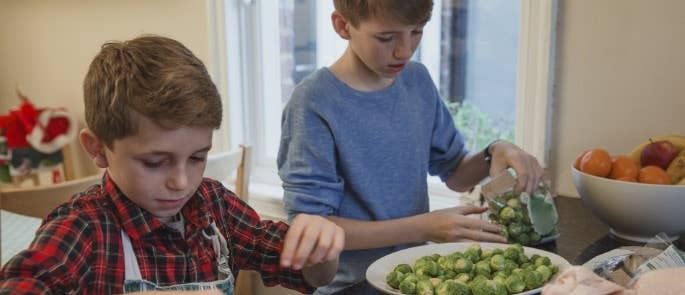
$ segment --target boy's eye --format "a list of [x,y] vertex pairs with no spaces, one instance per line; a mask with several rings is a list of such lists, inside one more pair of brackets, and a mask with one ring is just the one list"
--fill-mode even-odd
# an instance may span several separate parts
[[160,167],[163,163],[163,161],[142,161],[143,165],[148,168],[156,168]]
[[191,157],[190,159],[195,162],[203,162],[205,161],[205,157]]
[[421,30],[416,30],[411,32],[413,33],[412,34],[416,35],[420,35],[424,32]]
[[375,38],[381,42],[388,42],[392,40],[394,38],[391,36],[376,36]]

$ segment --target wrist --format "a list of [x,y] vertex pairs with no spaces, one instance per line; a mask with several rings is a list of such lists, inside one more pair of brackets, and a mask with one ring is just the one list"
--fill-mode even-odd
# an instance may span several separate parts
[[483,150],[484,159],[485,161],[488,165],[491,163],[493,154],[493,146],[497,143],[501,141],[502,140],[497,139],[488,144]]

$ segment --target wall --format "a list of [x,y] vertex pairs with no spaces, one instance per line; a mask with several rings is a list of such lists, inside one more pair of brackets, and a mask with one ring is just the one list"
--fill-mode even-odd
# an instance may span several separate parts
[[681,15],[685,8],[685,1],[674,0],[645,1],[641,0],[559,0],[559,6],[557,43],[556,78],[551,161],[556,190],[560,195],[577,196],[568,167],[583,149],[604,148],[614,154],[629,153],[633,147],[655,135],[668,134],[685,134],[685,18]]
[[[76,0],[44,1],[40,0],[2,0],[0,6],[0,113],[5,113],[18,104],[14,90],[16,83],[38,106],[67,107],[83,125],[82,82],[90,62],[103,43],[109,40],[127,40],[142,34],[158,34],[177,39],[186,45],[203,61],[208,62],[209,44],[207,1],[159,0],[80,1]],[[94,169],[77,146],[74,156],[78,157],[80,165],[76,169],[77,177],[95,173]]]

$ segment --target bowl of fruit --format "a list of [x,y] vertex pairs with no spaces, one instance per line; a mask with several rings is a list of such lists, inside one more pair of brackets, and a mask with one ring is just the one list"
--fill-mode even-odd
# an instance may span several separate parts
[[673,240],[685,232],[685,215],[682,210],[685,206],[685,136],[658,136],[636,147],[629,155],[611,155],[603,149],[596,149],[585,151],[579,155],[571,168],[574,184],[584,204],[591,209],[596,216],[610,227],[611,233],[620,238],[644,243],[662,231]]

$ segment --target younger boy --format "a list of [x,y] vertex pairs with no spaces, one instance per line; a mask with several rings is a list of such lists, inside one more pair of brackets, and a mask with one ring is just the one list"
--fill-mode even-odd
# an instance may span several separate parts
[[233,282],[240,269],[259,270],[266,285],[278,284],[307,293],[331,280],[337,268],[337,257],[343,246],[344,234],[341,228],[321,217],[301,214],[294,219],[289,230],[286,224],[260,220],[255,211],[215,180],[203,179],[206,158],[212,142],[212,131],[220,126],[222,115],[221,99],[202,62],[180,43],[164,37],[144,36],[129,41],[106,43],[92,62],[84,82],[85,114],[88,127],[80,135],[81,144],[97,166],[106,169],[102,182],[78,194],[52,212],[43,223],[30,247],[9,261],[0,274],[0,293],[53,294],[107,294],[153,290],[220,290],[233,295]]
[[347,242],[340,258],[340,269],[332,284],[317,290],[317,294],[375,294],[364,281],[367,266],[382,256],[405,247],[426,241],[445,242],[467,239],[500,242],[506,242],[497,226],[464,215],[484,212],[487,208],[468,206],[428,212],[427,175],[439,175],[449,188],[456,191],[464,191],[472,187],[489,174],[494,175],[511,166],[518,174],[517,192],[534,190],[543,172],[535,158],[509,142],[497,141],[483,151],[468,155],[462,136],[455,128],[451,117],[425,67],[410,60],[421,39],[423,27],[430,17],[432,0],[334,0],[336,10],[332,15],[334,30],[349,43],[346,52],[331,67],[318,70],[296,88],[283,114],[281,144],[278,161],[280,175],[284,183],[286,211],[290,214],[306,213],[326,216],[345,229]]

